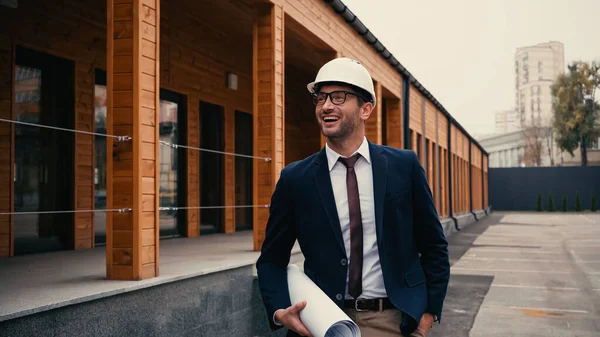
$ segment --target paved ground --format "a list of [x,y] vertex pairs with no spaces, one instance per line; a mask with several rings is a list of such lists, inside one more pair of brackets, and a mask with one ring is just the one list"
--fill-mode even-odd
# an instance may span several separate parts
[[574,336],[585,337],[600,336],[600,214],[526,213],[493,214],[489,217],[450,237],[452,273],[442,324],[434,327],[430,336],[470,336],[474,337],[515,336],[541,337],[554,336]]

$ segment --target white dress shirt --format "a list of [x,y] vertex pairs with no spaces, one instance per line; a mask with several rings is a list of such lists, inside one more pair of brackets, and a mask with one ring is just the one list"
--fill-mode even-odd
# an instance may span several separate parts
[[[363,256],[362,283],[363,291],[359,298],[378,298],[387,297],[382,274],[377,243],[375,217],[373,174],[368,142],[365,136],[362,144],[355,153],[360,153],[361,157],[356,161],[355,168],[359,193],[363,233]],[[337,153],[326,144],[326,150],[332,187],[335,199],[339,219],[349,265],[353,256],[350,256],[350,227],[349,210],[346,179],[347,168],[338,159],[341,155]],[[352,299],[348,292],[349,271],[346,280],[346,299]]]

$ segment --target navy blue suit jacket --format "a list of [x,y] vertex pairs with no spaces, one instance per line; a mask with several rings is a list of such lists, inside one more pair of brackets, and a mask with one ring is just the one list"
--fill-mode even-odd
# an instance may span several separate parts
[[[403,334],[408,334],[415,329],[422,315],[426,312],[437,315],[440,320],[450,274],[447,243],[424,171],[414,151],[381,146],[368,142],[372,161],[377,242],[385,287],[389,298],[393,305],[405,313],[401,328]],[[289,164],[282,171],[271,200],[270,212],[261,254],[257,262],[257,270],[260,290],[272,329],[280,328],[271,321],[275,310],[290,307],[286,268],[289,262],[291,249],[297,239],[305,259],[304,271],[335,303],[342,307],[346,286],[347,264],[341,262],[346,255],[331,184],[326,154],[324,147],[321,151],[303,160]]]

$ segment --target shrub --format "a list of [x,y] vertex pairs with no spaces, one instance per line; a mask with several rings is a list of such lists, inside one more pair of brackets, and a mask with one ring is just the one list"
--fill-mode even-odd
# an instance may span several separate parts
[[555,208],[554,205],[552,193],[549,193],[548,206],[548,211],[553,212]]
[[581,210],[581,204],[580,195],[578,191],[577,190],[576,195],[575,210],[578,212],[582,211]]
[[597,201],[595,193],[592,194],[591,208],[590,208],[592,212],[596,212],[597,210]]
[[542,195],[539,193],[538,192],[537,205],[536,210],[539,212],[543,211],[542,210]]
[[562,205],[562,210],[563,212],[567,212],[568,210],[568,206],[566,194],[563,194]]

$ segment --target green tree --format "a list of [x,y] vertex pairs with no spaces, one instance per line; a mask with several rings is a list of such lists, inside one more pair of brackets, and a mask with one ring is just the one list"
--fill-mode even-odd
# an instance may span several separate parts
[[597,210],[597,201],[595,193],[593,193],[592,196],[591,208],[590,208],[592,212],[596,212]]
[[576,197],[575,210],[578,212],[582,211],[581,210],[581,204],[580,195],[578,191],[576,193]]
[[537,204],[536,210],[539,212],[543,211],[542,210],[542,197],[541,193],[538,193]]
[[563,194],[562,205],[562,210],[563,212],[567,212],[568,208],[567,199],[566,194]]
[[579,61],[575,61],[570,64],[566,73],[559,75],[551,87],[553,99],[553,112],[554,118],[553,125],[556,135],[556,140],[558,147],[572,155],[578,147],[581,153],[581,166],[587,166],[587,147],[600,136],[600,125],[599,121],[600,106],[595,99],[595,91],[600,88],[600,63],[594,62],[590,63]]
[[548,205],[548,211],[553,212],[555,207],[553,199],[552,193],[549,194]]

